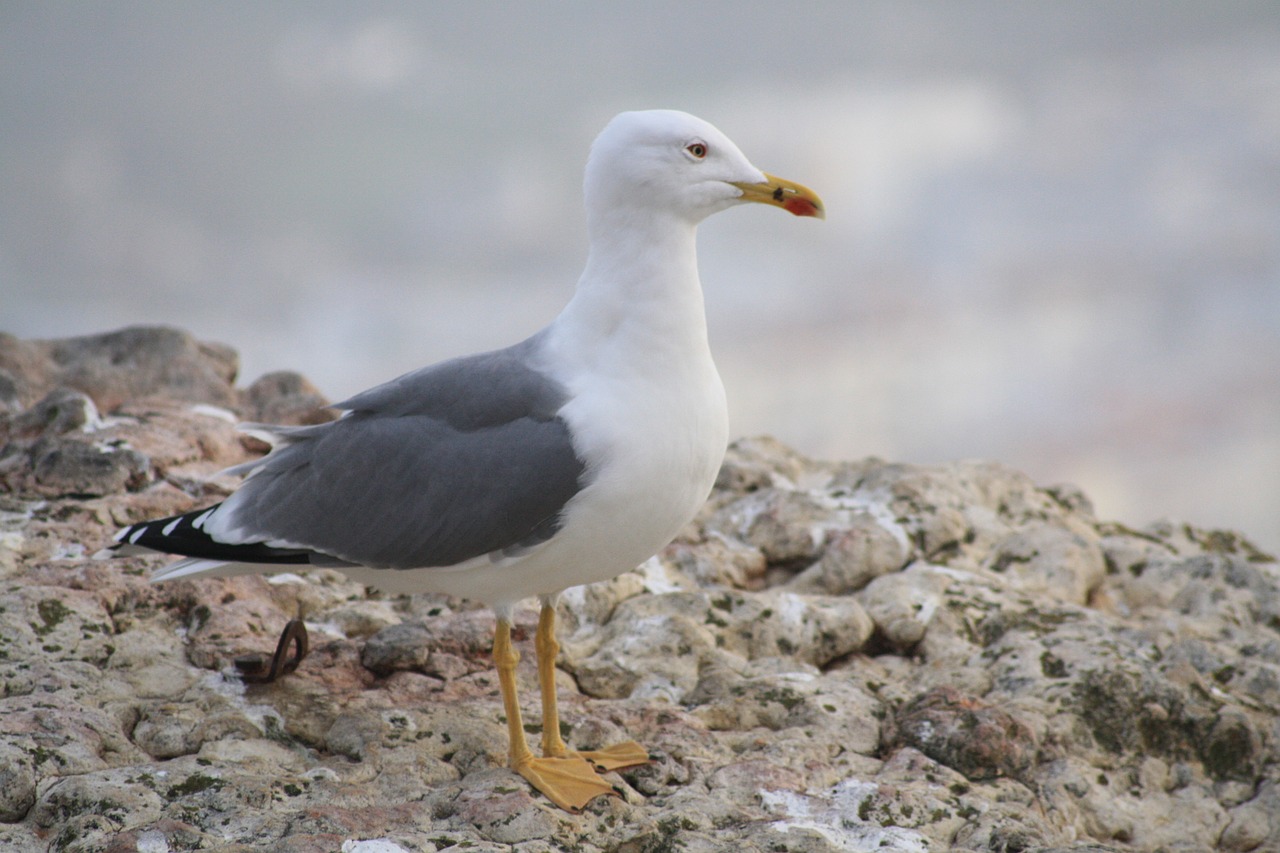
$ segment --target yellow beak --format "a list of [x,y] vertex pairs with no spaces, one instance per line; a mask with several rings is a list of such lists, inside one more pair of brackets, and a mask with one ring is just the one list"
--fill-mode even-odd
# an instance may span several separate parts
[[797,216],[807,216],[825,220],[825,208],[819,196],[812,190],[804,186],[766,173],[766,182],[760,183],[730,182],[742,191],[742,200],[767,204],[780,207]]

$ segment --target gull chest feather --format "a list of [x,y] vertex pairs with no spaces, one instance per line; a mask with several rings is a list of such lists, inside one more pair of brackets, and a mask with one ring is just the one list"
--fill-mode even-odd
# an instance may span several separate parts
[[726,448],[728,429],[724,390],[708,350],[702,344],[677,353],[657,346],[611,359],[618,372],[597,370],[574,385],[572,400],[560,411],[574,432],[576,450],[586,464],[588,485],[566,509],[575,529],[587,531],[595,546],[607,540],[610,547],[595,552],[618,555],[610,564],[590,567],[604,577],[632,568],[668,543],[699,509],[711,490]]

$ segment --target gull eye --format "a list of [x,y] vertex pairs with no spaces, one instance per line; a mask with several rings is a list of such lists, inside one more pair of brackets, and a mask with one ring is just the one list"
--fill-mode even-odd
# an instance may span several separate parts
[[685,150],[693,159],[702,160],[707,156],[708,150],[707,145],[703,142],[697,140],[686,145]]

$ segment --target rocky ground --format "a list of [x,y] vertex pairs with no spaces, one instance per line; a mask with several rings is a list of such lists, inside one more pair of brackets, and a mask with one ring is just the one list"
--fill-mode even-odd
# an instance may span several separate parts
[[[1094,517],[1087,498],[1071,487],[1038,487],[1018,471],[980,461],[925,467],[871,460],[815,463],[766,438],[734,445],[708,506],[677,542],[636,572],[563,596],[560,683],[567,740],[584,748],[636,737],[655,754],[652,764],[614,776],[621,796],[598,799],[580,816],[554,809],[504,767],[505,727],[490,658],[492,615],[461,600],[378,596],[332,572],[150,585],[146,573],[164,558],[95,559],[120,525],[217,501],[235,482],[210,475],[265,448],[235,430],[234,420],[300,422],[325,417],[318,392],[295,374],[275,374],[237,390],[235,353],[171,330],[139,329],[50,343],[0,339],[0,850],[115,851],[599,851],[1280,850],[1280,567],[1238,534],[1171,522],[1139,528]],[[296,672],[271,684],[246,686],[233,674],[236,655],[270,651],[287,620],[300,615],[309,626],[313,650]],[[531,731],[538,724],[529,642],[521,678]],[[519,620],[519,639],[532,640],[533,612]]]

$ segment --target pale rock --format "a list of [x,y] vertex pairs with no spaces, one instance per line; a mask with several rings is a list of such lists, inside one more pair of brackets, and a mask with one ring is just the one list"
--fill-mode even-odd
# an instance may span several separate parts
[[646,696],[677,703],[696,686],[699,669],[703,662],[720,656],[713,631],[714,609],[706,593],[697,592],[635,597],[620,604],[609,623],[603,629],[600,645],[593,653],[569,665],[580,687],[587,695],[603,698],[621,698],[641,689]]
[[1077,533],[1049,524],[1027,525],[997,543],[987,563],[987,569],[1005,575],[1025,593],[1047,596],[1059,600],[1085,604],[1090,594],[1102,581],[1106,573],[1105,561],[1096,536]]
[[201,732],[204,715],[200,709],[185,704],[168,703],[147,708],[132,732],[132,741],[154,758],[165,759],[196,753],[203,742]]
[[374,621],[389,625],[399,621],[388,603],[364,601],[366,588],[334,570],[311,570],[302,575],[291,572],[268,576],[270,594],[277,607],[292,617],[306,620],[327,621],[331,611],[343,610],[349,612],[351,607],[357,604],[363,605],[382,604],[381,609],[365,608]]
[[197,756],[197,761],[192,770],[199,767],[228,766],[250,775],[301,774],[310,764],[296,750],[287,748],[276,741],[259,737],[234,737],[207,741],[202,746]]
[[794,488],[812,467],[812,463],[796,451],[771,436],[756,436],[737,440],[729,448],[715,485],[716,493],[722,495],[739,495],[767,488]]
[[629,571],[604,582],[567,589],[559,597],[557,606],[558,636],[566,649],[572,647],[576,656],[581,656],[598,647],[598,628],[609,621],[620,603],[645,593],[646,583],[641,571]]
[[475,827],[485,839],[502,844],[513,844],[530,840],[551,838],[561,831],[572,830],[575,822],[572,817],[537,802],[524,785],[513,785],[510,775],[499,771],[481,771],[464,778],[461,794],[454,803],[458,816]]
[[1227,851],[1260,851],[1280,848],[1280,786],[1274,781],[1268,781],[1249,800],[1234,807],[1228,812],[1229,822],[1219,841],[1220,849]]
[[23,750],[17,743],[0,740],[0,823],[13,823],[21,820],[27,815],[35,801],[36,793],[36,779],[32,750]]
[[879,721],[875,718],[876,700],[857,685],[844,681],[821,678],[816,671],[764,673],[749,668],[743,673],[706,674],[688,699],[696,705],[695,714],[713,731],[749,731],[761,728],[776,732],[791,728],[839,732],[838,739],[833,747],[823,744],[824,761],[843,751],[864,755],[876,753],[881,735]]
[[[267,376],[248,393],[231,388],[233,356],[175,333],[131,330],[94,340],[35,343],[0,337],[0,775],[0,849],[330,851],[386,838],[406,850],[625,851],[817,850],[1257,851],[1280,849],[1280,567],[1240,534],[1167,521],[1141,528],[1096,519],[1086,497],[1070,486],[1041,487],[999,463],[894,464],[872,459],[831,463],[809,460],[769,438],[735,443],[707,505],[669,548],[634,571],[559,598],[561,728],[572,748],[591,749],[634,738],[652,752],[652,763],[608,776],[624,796],[597,799],[579,816],[555,810],[506,767],[506,718],[491,660],[494,615],[472,604],[430,595],[382,597],[329,572],[150,585],[146,575],[166,558],[93,559],[120,525],[212,504],[238,483],[216,473],[266,449],[236,431],[236,417],[311,420],[319,395],[297,376]],[[237,654],[271,654],[285,622],[301,615],[312,628],[312,652],[295,672],[265,685],[241,685],[229,664]],[[541,722],[533,652],[537,608],[518,608],[514,628],[524,721],[535,747]],[[102,494],[67,493],[47,476],[78,446],[112,458],[130,474],[63,484]]]
[[709,531],[705,540],[693,544],[678,541],[665,549],[664,556],[671,561],[680,573],[700,586],[720,586],[739,589],[759,589],[764,587],[768,563],[765,553],[759,548],[715,531]]
[[871,635],[874,624],[855,599],[802,595],[782,590],[767,590],[759,593],[727,592],[723,595],[710,598],[705,623],[715,629],[717,647],[751,660],[766,657],[793,657],[819,667],[824,666],[836,659],[860,650]]
[[940,605],[949,582],[948,577],[931,564],[916,562],[898,573],[880,576],[874,580],[856,596],[877,630],[891,647],[898,651],[908,651],[922,641]]
[[325,748],[329,751],[358,761],[370,757],[373,751],[379,748],[388,731],[388,726],[378,713],[366,712],[357,713],[346,712],[335,719],[324,735]]
[[108,835],[112,832],[144,825],[159,818],[164,808],[163,798],[132,768],[116,768],[62,778],[41,790],[39,797],[31,811],[30,818],[37,826],[55,831],[54,844],[61,848],[66,842],[78,839],[83,841],[83,833]]
[[388,601],[357,600],[330,608],[317,615],[328,625],[332,625],[342,636],[352,639],[362,639],[370,637],[387,628],[401,623],[402,617]]
[[777,488],[758,490],[727,506],[708,522],[708,527],[728,534],[760,550],[769,564],[806,564],[817,558],[823,544],[823,536],[816,523],[825,513],[817,500],[806,492]]
[[902,569],[910,553],[906,543],[880,521],[867,513],[861,512],[853,516],[847,527],[829,532],[819,560],[795,576],[790,585],[798,591],[839,595],[856,592],[878,577]]
[[113,650],[112,635],[114,631],[111,618],[94,595],[86,591],[47,586],[20,586],[5,595],[0,614],[0,646],[6,653],[5,660],[29,660],[37,658],[47,661],[85,661],[100,665],[107,661]]
[[127,683],[132,696],[137,699],[163,699],[181,695],[203,678],[205,673],[187,663],[183,647],[175,642],[178,637],[177,626],[169,618],[149,618],[132,621],[127,630],[119,630],[120,620],[116,621],[117,629],[111,636],[112,651],[107,661],[107,670]]

